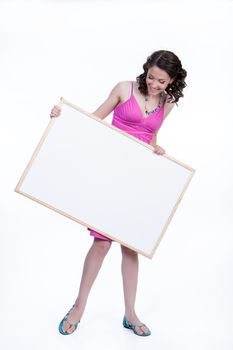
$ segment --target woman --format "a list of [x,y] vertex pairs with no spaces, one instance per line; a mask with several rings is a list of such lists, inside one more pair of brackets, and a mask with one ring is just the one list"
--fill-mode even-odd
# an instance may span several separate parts
[[[154,152],[158,155],[164,154],[165,150],[157,144],[157,133],[164,120],[178,101],[183,95],[182,91],[186,85],[185,80],[187,73],[182,67],[181,61],[174,53],[164,50],[153,52],[147,59],[143,66],[144,72],[136,78],[135,82],[124,81],[117,84],[112,90],[108,98],[93,114],[101,119],[105,118],[114,110],[112,124],[154,147]],[[84,312],[89,293],[100,269],[104,259],[111,246],[111,240],[95,231],[88,229],[94,238],[93,243],[85,259],[78,297],[77,298],[74,305],[59,324],[59,330],[61,334],[66,335],[73,333],[76,329]],[[136,335],[143,336],[147,336],[151,334],[150,330],[145,324],[141,323],[135,311],[135,304],[138,274],[138,254],[128,248],[121,246],[122,256],[122,273],[124,294],[125,310],[125,314],[123,320],[123,326],[132,330]],[[61,111],[58,106],[54,106],[50,115],[52,117],[58,117]]]

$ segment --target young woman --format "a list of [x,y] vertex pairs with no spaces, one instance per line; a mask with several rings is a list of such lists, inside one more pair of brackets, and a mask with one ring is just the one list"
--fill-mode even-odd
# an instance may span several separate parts
[[[158,155],[164,154],[165,150],[157,144],[157,133],[163,122],[174,106],[183,95],[182,92],[186,85],[185,80],[187,73],[182,67],[180,59],[172,52],[164,50],[160,50],[151,54],[143,65],[143,73],[136,78],[136,81],[123,81],[118,83],[112,90],[108,98],[104,102],[93,114],[101,119],[105,119],[113,110],[113,117],[112,124],[154,147],[154,152]],[[93,243],[85,259],[79,291],[76,301],[71,309],[62,320],[59,325],[59,330],[61,334],[66,335],[73,333],[76,329],[84,312],[90,290],[96,278],[105,257],[111,246],[112,241],[95,231],[88,229],[94,238]],[[122,256],[122,270],[125,310],[123,321],[123,326],[132,330],[136,335],[143,336],[147,336],[151,334],[150,330],[145,324],[141,323],[135,311],[135,304],[138,275],[138,254],[128,248],[121,246]],[[52,117],[58,117],[61,112],[59,106],[54,106],[50,115]]]

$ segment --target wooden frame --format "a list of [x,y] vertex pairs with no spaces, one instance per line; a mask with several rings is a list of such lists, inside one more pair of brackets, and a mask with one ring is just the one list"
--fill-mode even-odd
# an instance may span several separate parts
[[25,169],[16,187],[15,191],[45,206],[134,250],[147,257],[152,258],[194,174],[194,169],[167,155],[159,156],[153,153],[153,147],[124,132],[66,100],[61,99],[62,113],[61,117],[51,119],[29,163]]

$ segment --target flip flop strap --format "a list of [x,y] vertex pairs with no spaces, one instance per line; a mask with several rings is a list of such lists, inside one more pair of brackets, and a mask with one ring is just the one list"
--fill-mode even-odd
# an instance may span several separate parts
[[131,327],[135,329],[135,327],[142,327],[146,325],[144,324],[139,324],[141,325],[133,324],[126,319],[125,322],[126,320],[126,325],[129,327]]
[[132,324],[133,329],[136,331],[136,327],[139,327],[140,328],[145,326],[146,328],[145,324],[138,325],[134,324]]

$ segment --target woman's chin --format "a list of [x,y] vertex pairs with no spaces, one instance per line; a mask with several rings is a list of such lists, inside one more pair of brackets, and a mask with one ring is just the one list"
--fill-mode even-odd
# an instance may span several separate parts
[[158,90],[148,89],[148,93],[151,95],[155,96],[160,94],[161,90]]

